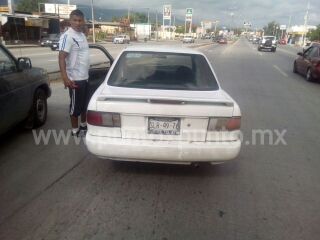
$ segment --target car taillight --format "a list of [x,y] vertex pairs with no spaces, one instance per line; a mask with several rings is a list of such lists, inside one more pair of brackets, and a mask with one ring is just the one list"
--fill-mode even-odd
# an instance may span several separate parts
[[88,124],[97,126],[114,127],[121,127],[120,114],[118,113],[97,112],[95,112],[97,111],[88,111],[87,114],[87,120]]
[[237,117],[225,118],[221,117],[223,118],[210,118],[208,127],[208,131],[231,131],[240,129],[241,123],[241,117]]

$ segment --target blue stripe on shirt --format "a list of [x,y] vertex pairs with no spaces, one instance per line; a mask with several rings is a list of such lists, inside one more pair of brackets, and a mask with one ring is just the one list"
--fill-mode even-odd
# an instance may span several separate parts
[[66,42],[67,36],[67,34],[65,34],[62,41],[62,45],[61,50],[64,50]]

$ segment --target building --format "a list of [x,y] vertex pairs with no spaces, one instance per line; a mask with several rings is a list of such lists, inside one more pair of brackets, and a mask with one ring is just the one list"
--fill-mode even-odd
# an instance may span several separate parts
[[286,29],[287,38],[287,42],[290,44],[302,45],[303,37],[304,34],[304,38],[306,33],[311,29],[315,30],[316,28],[316,26],[309,26],[309,25],[305,28],[304,29],[304,25],[294,25],[296,26],[292,26]]
[[56,16],[52,15],[39,15],[36,13],[17,12],[14,14],[4,12],[0,12],[0,41],[4,44],[10,45],[11,44],[37,44],[41,38],[48,34],[53,33],[59,33],[60,31],[59,27],[60,23],[60,19]]

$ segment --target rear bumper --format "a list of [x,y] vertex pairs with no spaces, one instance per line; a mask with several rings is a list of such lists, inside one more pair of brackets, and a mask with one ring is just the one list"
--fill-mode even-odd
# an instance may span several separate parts
[[228,142],[198,142],[176,141],[166,141],[144,140],[128,139],[116,138],[93,136],[88,133],[86,137],[86,144],[89,151],[93,154],[100,158],[124,161],[149,162],[179,164],[188,164],[196,162],[209,162],[212,164],[219,164],[235,158],[238,154],[240,152],[241,144],[240,140]]

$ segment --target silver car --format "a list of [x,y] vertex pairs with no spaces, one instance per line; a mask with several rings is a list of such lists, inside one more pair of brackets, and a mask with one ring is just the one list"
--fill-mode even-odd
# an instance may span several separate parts
[[195,41],[193,37],[191,36],[185,36],[182,41],[184,42],[182,43],[194,43]]

